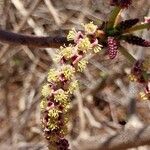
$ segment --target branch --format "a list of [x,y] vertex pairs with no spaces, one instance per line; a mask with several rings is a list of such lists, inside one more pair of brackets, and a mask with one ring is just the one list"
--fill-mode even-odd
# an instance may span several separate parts
[[70,42],[68,42],[66,37],[60,36],[37,36],[27,35],[19,34],[3,30],[0,29],[0,41],[3,42],[15,44],[20,45],[24,45],[34,47],[45,48],[49,47],[54,48],[58,48],[62,45],[67,45],[72,42],[68,41]]
[[101,136],[93,137],[95,138],[90,137],[87,139],[83,141],[83,140],[78,143],[80,146],[82,150],[124,150],[130,148],[136,147],[144,145],[150,145],[150,126],[146,127],[140,128],[133,128],[127,129],[116,134],[116,135],[111,136],[104,138],[106,137]]

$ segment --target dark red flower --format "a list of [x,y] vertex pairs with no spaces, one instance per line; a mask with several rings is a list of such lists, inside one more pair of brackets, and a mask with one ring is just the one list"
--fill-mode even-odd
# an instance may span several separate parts
[[110,58],[110,59],[114,59],[116,56],[118,52],[118,40],[113,37],[108,37],[107,42],[107,46],[108,54]]
[[123,21],[122,21],[116,26],[116,30],[117,29],[122,31],[132,27],[133,26],[139,22],[139,19],[137,18],[133,19],[131,19]]
[[131,44],[140,46],[145,47],[150,47],[150,41],[148,41],[137,36],[131,35],[126,35],[128,36],[124,36],[124,40],[129,43]]
[[60,150],[69,150],[69,144],[67,140],[63,138],[64,139],[58,139],[60,140],[56,143],[57,145],[57,149]]

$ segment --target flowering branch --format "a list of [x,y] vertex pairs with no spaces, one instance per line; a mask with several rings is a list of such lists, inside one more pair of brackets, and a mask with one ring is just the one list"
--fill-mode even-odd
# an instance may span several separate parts
[[66,37],[63,37],[59,35],[60,36],[46,36],[48,37],[41,36],[37,36],[25,35],[11,32],[3,30],[0,29],[0,41],[8,43],[16,44],[20,45],[24,45],[34,47],[44,48],[49,47],[54,48],[58,48],[62,45],[64,44],[68,45],[72,41],[68,42]]
[[68,41],[74,41],[74,44],[71,44],[67,46],[69,47],[63,46],[65,47],[60,47],[59,51],[57,53],[56,59],[60,65],[60,67],[56,69],[52,69],[48,72],[47,83],[43,86],[42,91],[42,95],[43,97],[41,101],[41,105],[42,119],[41,117],[42,126],[45,137],[48,141],[50,150],[69,150],[69,146],[68,141],[64,138],[67,133],[67,125],[70,106],[70,98],[74,91],[77,89],[78,85],[78,81],[74,79],[76,73],[78,72],[82,72],[85,68],[88,62],[85,58],[84,58],[87,53],[92,53],[90,52],[96,53],[100,51],[102,46],[98,44],[98,40],[96,37],[96,32],[98,27],[91,22],[91,23],[84,25],[83,24],[84,30],[84,32],[79,31],[78,33],[75,29],[72,29],[69,33],[67,37]]
[[[86,55],[91,53],[95,54],[105,50],[106,53],[110,59],[114,59],[118,56],[118,52],[121,52],[130,62],[133,66],[131,70],[130,79],[144,85],[144,90],[141,94],[141,98],[146,100],[150,98],[150,92],[149,77],[148,73],[150,72],[150,58],[146,58],[142,60],[136,60],[128,51],[125,47],[121,46],[121,42],[124,41],[130,44],[145,47],[150,47],[150,41],[134,35],[132,33],[139,30],[144,29],[150,29],[149,19],[147,19],[145,23],[137,25],[139,18],[130,19],[118,22],[117,18],[122,9],[126,9],[132,4],[132,0],[111,0],[111,5],[115,6],[114,10],[111,13],[108,21],[105,21],[101,27],[99,27],[91,22],[87,24],[82,24],[83,28],[83,31],[77,31],[73,27],[73,29],[69,31],[67,37],[57,36],[40,37],[27,35],[23,35],[2,30],[0,30],[0,41],[5,42],[25,45],[35,47],[46,47],[59,48],[58,52],[57,50],[56,61],[61,65],[57,68],[53,68],[49,70],[46,83],[43,86],[41,91],[42,99],[40,104],[41,112],[41,120],[42,128],[44,135],[48,142],[48,146],[49,150],[69,150],[69,143],[65,137],[68,133],[67,128],[67,124],[69,120],[69,116],[71,97],[74,92],[78,87],[78,80],[75,80],[75,77],[78,72],[82,72],[86,67],[88,63],[88,60],[86,60]],[[109,141],[114,144],[112,149],[123,148],[127,147],[127,144],[123,147],[120,142],[115,145],[112,136]],[[122,134],[116,135],[116,139],[121,136],[127,133],[123,131]],[[108,144],[103,148],[107,149]],[[126,142],[129,142],[127,138]],[[96,148],[100,149],[101,147]],[[93,143],[92,148],[93,150]]]

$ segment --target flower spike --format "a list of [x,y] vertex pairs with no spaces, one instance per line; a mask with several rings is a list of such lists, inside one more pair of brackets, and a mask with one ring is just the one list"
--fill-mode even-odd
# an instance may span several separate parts
[[123,36],[123,39],[127,42],[131,44],[140,46],[145,47],[150,47],[150,41],[148,41],[137,36],[133,35],[125,35],[127,36]]
[[114,59],[117,55],[118,51],[118,41],[113,37],[108,37],[107,42],[107,48],[108,54],[110,58],[110,59]]
[[120,22],[116,27],[117,30],[122,31],[123,31],[130,28],[135,25],[139,22],[139,19],[137,18],[133,19],[131,19],[123,21]]

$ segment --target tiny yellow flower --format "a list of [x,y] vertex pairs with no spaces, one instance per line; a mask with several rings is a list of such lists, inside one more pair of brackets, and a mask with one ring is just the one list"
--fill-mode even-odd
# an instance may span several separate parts
[[89,40],[90,39],[86,37],[86,38],[81,39],[78,44],[78,50],[84,52],[82,53],[86,53],[90,48],[91,50],[91,46],[92,46]]
[[62,66],[62,69],[61,70],[66,79],[70,80],[74,75],[75,71],[75,68],[70,65],[66,65]]
[[87,34],[91,34],[95,33],[98,27],[98,26],[93,24],[93,22],[90,22],[90,23],[83,25],[85,24],[82,24],[86,33]]
[[70,110],[71,106],[70,102],[66,102],[68,103],[64,103],[63,106],[63,113],[66,113]]
[[47,81],[50,82],[55,82],[59,81],[59,75],[58,71],[54,69],[50,69],[48,73]]
[[78,80],[74,80],[76,81],[72,81],[69,86],[68,89],[68,93],[73,94],[73,92],[77,89],[79,85],[78,84]]
[[66,93],[63,89],[59,89],[59,91],[58,89],[54,95],[54,100],[57,102],[63,103],[62,104],[67,102],[68,98],[68,96],[67,91]]
[[148,100],[149,98],[148,94],[147,94],[144,92],[140,92],[139,95],[142,101],[143,100]]
[[72,30],[70,30],[67,36],[67,39],[68,41],[75,40],[75,39],[77,35],[77,30],[76,32],[75,28],[72,28]]
[[102,49],[102,45],[98,44],[94,46],[93,49],[94,53],[97,53],[101,51]]
[[83,72],[83,71],[86,67],[88,63],[88,61],[83,59],[81,60],[77,63],[77,71],[82,72]]
[[48,115],[49,117],[57,119],[58,118],[60,113],[61,113],[61,111],[55,108],[51,108],[48,112]]
[[41,94],[42,92],[42,96],[47,97],[51,95],[52,94],[52,90],[50,86],[48,85],[50,84],[46,84],[42,87]]
[[57,124],[57,120],[52,120],[47,123],[48,127],[48,129],[50,129],[52,131],[59,128]]
[[47,105],[47,101],[44,97],[44,99],[42,99],[40,103],[40,107],[41,111],[47,110],[46,109]]
[[72,57],[73,51],[73,47],[72,46],[66,47],[62,47],[61,45],[60,49],[60,53],[58,54],[68,60],[69,59]]
[[137,77],[135,75],[131,74],[130,75],[129,73],[128,78],[131,82],[136,82],[137,81]]

